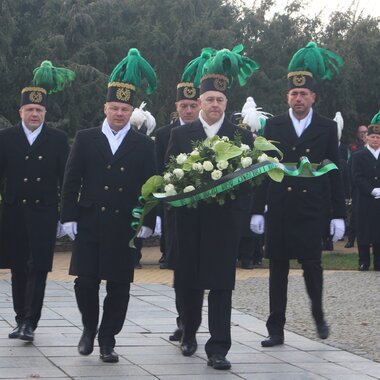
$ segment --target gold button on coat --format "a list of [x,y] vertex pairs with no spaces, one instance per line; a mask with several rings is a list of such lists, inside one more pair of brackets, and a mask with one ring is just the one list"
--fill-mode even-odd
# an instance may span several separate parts
[[104,190],[109,190],[109,187],[108,186],[104,186]]
[[124,191],[123,190],[123,188],[121,187],[117,190],[120,192]]
[[107,168],[109,171],[111,169],[111,165],[108,165]]
[[287,191],[290,191],[288,192],[292,191],[292,187],[289,186],[287,189]]
[[28,178],[24,178],[23,180],[25,183],[28,182]]
[[123,172],[125,169],[126,168],[122,167],[119,169]]
[[308,148],[304,151],[307,153],[311,152],[310,151],[310,149]]
[[102,206],[104,207],[101,207],[101,211],[103,212],[106,211],[106,207]]
[[28,160],[29,158],[28,154],[26,157],[25,155],[25,160]]
[[36,179],[37,182],[40,182],[41,180],[40,176],[39,178],[38,176]]
[[39,157],[38,155],[38,160],[42,160],[43,158],[44,157],[40,155]]

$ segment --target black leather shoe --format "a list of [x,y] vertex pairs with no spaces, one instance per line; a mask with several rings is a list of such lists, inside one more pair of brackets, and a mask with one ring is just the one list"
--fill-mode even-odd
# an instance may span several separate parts
[[354,243],[350,241],[348,241],[345,245],[344,247],[346,248],[350,248],[354,247]]
[[213,355],[209,358],[208,359],[207,365],[210,366],[211,366],[215,369],[222,370],[226,370],[231,368],[231,364],[224,356],[219,354],[214,354],[216,355]]
[[177,328],[172,335],[169,336],[169,340],[172,341],[180,341],[182,338],[183,330],[179,328]]
[[26,341],[32,342],[34,339],[34,332],[32,326],[28,323],[23,323],[20,328],[19,339]]
[[113,347],[109,346],[101,346],[100,349],[100,358],[103,362],[110,363],[115,363],[119,361],[119,357],[117,353],[113,350]]
[[19,338],[20,334],[21,324],[18,324],[12,331],[8,336],[10,339],[14,339]]
[[271,347],[284,344],[284,336],[280,335],[269,335],[265,340],[261,341],[262,348],[263,347]]
[[82,355],[89,355],[93,352],[94,344],[94,340],[96,336],[96,332],[86,329],[84,329],[82,335],[78,344],[78,352]]
[[181,347],[182,353],[184,356],[191,356],[196,352],[197,348],[197,342],[195,338],[194,339],[188,340],[186,340],[181,343]]
[[327,339],[329,335],[329,327],[325,321],[323,321],[318,324],[317,325],[317,332],[320,339]]
[[254,267],[253,260],[242,260],[241,264],[241,268],[244,269],[253,269]]
[[369,271],[369,265],[365,264],[360,264],[358,270],[361,271]]

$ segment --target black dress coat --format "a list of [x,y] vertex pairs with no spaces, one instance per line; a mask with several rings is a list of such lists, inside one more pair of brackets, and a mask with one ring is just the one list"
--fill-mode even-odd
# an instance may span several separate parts
[[0,182],[4,182],[2,189],[1,232],[0,267],[21,270],[26,268],[27,264],[32,270],[51,271],[59,214],[58,207],[59,191],[63,178],[65,165],[69,149],[68,140],[66,134],[60,130],[49,128],[44,124],[40,133],[34,143],[30,145],[20,122],[17,126],[0,131]]
[[[163,224],[163,232],[161,236],[161,250],[165,255],[165,260],[169,269],[174,269],[176,263],[178,246],[177,248],[176,236],[174,232],[175,224],[175,214],[172,208],[159,204],[157,212],[161,216]],[[170,136],[172,129],[181,125],[179,118],[176,121],[157,130],[155,141],[155,153],[157,173],[162,174],[165,169],[165,157],[169,142]]]
[[[132,282],[134,269],[134,254],[128,244],[134,233],[131,227],[132,217],[132,209],[138,205],[138,198],[141,193],[141,187],[149,177],[154,174],[154,143],[150,138],[130,129],[118,149],[113,155],[106,137],[99,128],[91,128],[77,133],[66,167],[62,193],[61,222],[78,221],[78,233],[73,243],[73,250],[69,273],[78,276],[91,276],[116,282]],[[153,212],[144,224],[154,228],[154,217]]]
[[380,188],[380,156],[377,160],[368,149],[365,148],[352,154],[352,176],[356,191],[356,197],[354,206],[357,217],[356,222],[356,229],[358,245],[365,245],[373,243],[380,244],[380,199],[376,199],[370,194],[374,188]]
[[[180,207],[175,209],[176,215],[176,231],[178,239],[178,259],[175,270],[175,286],[197,289],[230,290],[234,288],[237,255],[242,232],[242,222],[244,208],[248,207],[248,193],[239,192],[235,201],[228,201],[222,206],[203,202],[199,202],[197,208]],[[191,141],[198,141],[207,139],[202,123],[198,120],[190,124],[173,129],[171,135],[167,152],[167,158],[172,155],[177,155],[181,153],[189,153],[193,150]],[[242,142],[251,146],[253,141],[251,133],[236,126],[225,118],[217,136],[226,136],[233,139],[237,131],[242,135]]]
[[[282,182],[266,181],[255,192],[253,207],[254,214],[263,214],[265,205],[267,204],[265,236],[265,254],[268,259],[318,259],[321,255],[321,241],[327,216],[331,218],[345,218],[345,205],[342,182],[339,171],[335,170],[322,176],[313,178],[300,178],[285,176]],[[320,115],[314,111],[311,123],[299,138],[296,133],[288,113],[267,120],[264,135],[267,139],[279,142],[277,146],[284,155],[283,162],[299,162],[300,156],[307,156],[312,163],[319,163],[325,159],[329,159],[339,167],[338,143],[336,123]]]

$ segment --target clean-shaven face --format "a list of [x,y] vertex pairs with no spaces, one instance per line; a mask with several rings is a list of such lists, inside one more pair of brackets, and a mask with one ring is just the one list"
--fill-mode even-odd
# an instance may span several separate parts
[[45,120],[46,108],[43,106],[35,104],[26,104],[28,105],[23,105],[19,110],[19,114],[24,124],[29,130],[33,131],[39,127],[44,121]]
[[113,130],[118,131],[122,129],[129,121],[134,108],[129,104],[118,102],[107,102],[104,106],[104,112],[106,116],[109,125]]
[[210,125],[211,125],[219,121],[223,115],[226,109],[227,103],[227,97],[222,93],[218,91],[207,91],[202,94],[198,100],[201,110],[201,114],[204,120]]

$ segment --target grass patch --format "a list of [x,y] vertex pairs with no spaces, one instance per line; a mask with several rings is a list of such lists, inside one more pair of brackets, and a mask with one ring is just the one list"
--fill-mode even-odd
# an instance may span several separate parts
[[[349,253],[343,252],[333,251],[331,252],[323,252],[322,257],[322,263],[323,269],[328,270],[357,270],[358,266],[358,253]],[[290,260],[290,269],[301,269],[301,265],[295,260]],[[262,268],[268,268],[269,264],[269,260],[265,259],[264,258]]]

